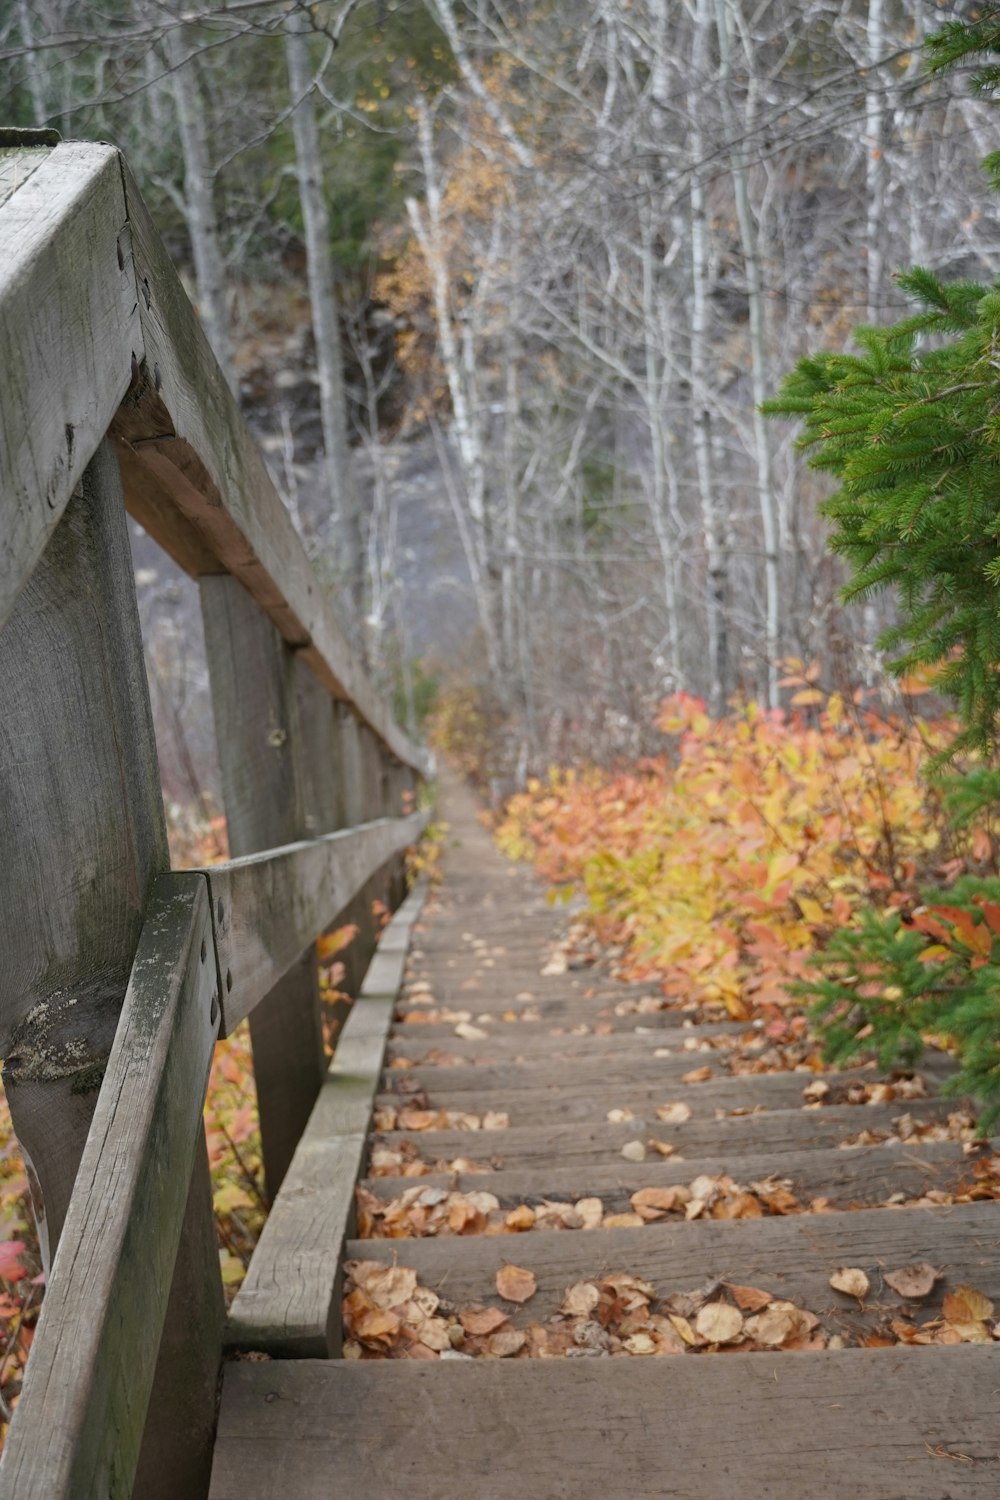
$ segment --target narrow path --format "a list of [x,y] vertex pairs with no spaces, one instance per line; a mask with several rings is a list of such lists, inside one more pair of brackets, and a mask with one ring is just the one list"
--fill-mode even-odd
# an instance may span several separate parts
[[344,1359],[243,1363],[227,1383],[213,1498],[300,1500],[362,1492],[367,1500],[604,1500],[608,1497],[836,1496],[838,1500],[929,1500],[1000,1494],[1000,1353],[992,1337],[1000,1290],[996,1157],[969,1147],[975,1130],[959,1103],[939,1097],[940,1064],[908,1079],[885,1080],[870,1069],[818,1076],[796,1050],[742,1024],[697,1025],[644,987],[619,985],[600,967],[575,969],[560,940],[567,923],[532,877],[498,855],[465,789],[447,783],[445,880],[420,921],[378,1096],[354,1239],[346,1248]]

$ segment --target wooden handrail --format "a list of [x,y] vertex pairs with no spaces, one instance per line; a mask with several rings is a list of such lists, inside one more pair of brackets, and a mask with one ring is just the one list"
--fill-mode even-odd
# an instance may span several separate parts
[[212,954],[207,882],[201,874],[162,876],[154,889],[114,1043],[47,1291],[0,1475],[0,1495],[21,1500],[68,1500],[72,1497],[129,1497],[136,1469],[199,1130],[212,1049],[219,1025],[217,976]]
[[[405,892],[403,851],[419,837],[429,815],[412,807],[433,762],[394,722],[350,647],[220,371],[123,159],[113,146],[31,144],[22,178],[0,182],[0,820],[12,854],[0,870],[0,929],[8,960],[0,970],[0,1022],[11,1111],[45,1209],[55,1257],[22,1391],[0,1466],[0,1500],[205,1496],[224,1315],[202,1117],[213,1042],[249,1014],[267,1191],[277,1190],[324,1080],[325,1056],[314,940],[328,924],[351,923],[359,934],[347,959],[349,993],[356,994],[376,940],[376,911],[397,907]],[[209,869],[171,874],[124,508],[199,582],[231,848],[245,856]]]
[[383,819],[332,834],[206,868],[221,982],[224,1036],[229,1034],[273,988],[299,955],[392,857],[417,842],[430,816],[424,810],[401,819]]
[[[335,698],[348,703],[399,761],[426,775],[427,753],[411,743],[380,702],[347,641],[217,363],[123,157],[111,146],[60,144],[0,211],[0,370],[0,490],[5,496],[3,541],[0,545],[0,626],[30,574],[95,449],[109,427],[118,442],[126,500],[130,512],[191,576],[228,572],[238,578],[290,646],[296,648]],[[52,279],[51,265],[73,266],[74,275]]]

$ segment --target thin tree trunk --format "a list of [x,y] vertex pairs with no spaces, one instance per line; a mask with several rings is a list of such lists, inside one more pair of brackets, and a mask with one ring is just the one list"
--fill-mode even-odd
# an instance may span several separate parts
[[692,301],[691,306],[691,365],[693,402],[692,435],[706,558],[707,582],[706,615],[706,656],[709,709],[717,716],[724,708],[728,673],[728,644],[726,622],[727,571],[722,523],[711,459],[711,419],[709,407],[708,292],[708,229],[704,186],[699,165],[705,153],[704,138],[699,121],[705,103],[698,90],[707,86],[707,73],[710,0],[698,0],[694,23],[691,65],[691,90],[689,94],[690,148],[695,164],[690,187]]
[[361,646],[360,623],[364,616],[365,545],[360,503],[353,477],[348,427],[346,388],[330,231],[313,94],[313,79],[309,50],[310,20],[306,10],[293,10],[286,21],[285,40],[289,84],[294,105],[292,119],[298,185],[305,232],[308,283],[320,392],[320,411],[324,445],[325,478],[335,527],[337,560],[347,588],[349,602],[345,622],[355,644]]
[[883,275],[883,246],[885,194],[883,103],[879,77],[875,67],[885,51],[884,18],[884,0],[869,0],[866,40],[866,58],[868,65],[865,107],[867,221],[866,228],[867,278],[867,317],[870,324],[880,321]]
[[196,57],[188,48],[182,27],[165,31],[164,44],[169,62],[184,166],[184,199],[197,285],[200,318],[207,337],[229,386],[235,392],[238,388],[233,367],[224,259],[221,248],[214,198],[214,174],[210,165],[205,107],[198,86]]
[[28,50],[24,62],[26,79],[31,100],[33,117],[35,125],[40,127],[46,124],[48,117],[45,98],[44,78],[38,53],[34,49],[34,38],[29,0],[18,0],[18,20],[23,46]]
[[[731,94],[732,76],[729,0],[715,0],[722,77],[720,81],[726,127],[730,137],[730,160],[748,298],[756,478],[764,551],[765,589],[765,640],[768,703],[773,709],[780,704],[779,659],[781,653],[780,538],[779,509],[773,483],[770,436],[761,406],[773,390],[767,355],[766,305],[759,253],[759,230],[750,203],[747,167],[737,142],[738,134]],[[752,78],[749,85],[751,103],[740,131],[753,132]]]

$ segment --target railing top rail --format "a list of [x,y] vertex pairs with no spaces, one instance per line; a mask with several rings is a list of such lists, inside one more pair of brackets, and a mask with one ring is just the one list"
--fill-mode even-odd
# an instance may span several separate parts
[[353,654],[209,346],[122,155],[111,145],[66,144],[9,148],[0,164],[0,626],[6,619],[101,439],[110,428],[117,443],[128,510],[192,577],[228,572],[237,578],[335,698],[350,705],[397,759],[426,775],[429,759],[392,720]]

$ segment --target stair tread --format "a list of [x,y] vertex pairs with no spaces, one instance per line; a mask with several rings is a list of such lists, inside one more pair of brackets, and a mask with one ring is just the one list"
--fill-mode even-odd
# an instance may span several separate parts
[[996,1495],[1000,1463],[1000,1396],[993,1348],[956,1347],[631,1359],[235,1363],[225,1374],[210,1500],[320,1500],[360,1492],[369,1500],[511,1500],[604,1500],[619,1496],[629,1500],[728,1500],[737,1494],[786,1500],[943,1500]]
[[486,1190],[499,1198],[504,1207],[547,1200],[575,1202],[584,1197],[599,1196],[610,1211],[627,1210],[630,1195],[640,1189],[690,1183],[698,1174],[728,1174],[741,1184],[776,1177],[790,1184],[789,1190],[803,1203],[817,1196],[827,1197],[834,1207],[854,1201],[876,1205],[898,1191],[914,1197],[930,1188],[952,1192],[961,1181],[970,1179],[972,1163],[960,1143],[948,1141],[908,1144],[895,1140],[877,1145],[838,1149],[699,1158],[695,1160],[658,1159],[632,1164],[624,1160],[612,1165],[585,1161],[569,1166],[543,1166],[481,1174],[434,1174],[418,1178],[380,1177],[365,1179],[362,1186],[382,1199],[394,1198],[413,1187],[437,1187],[464,1192]]

